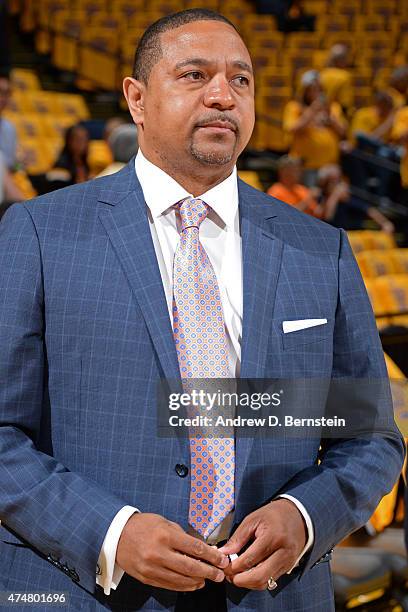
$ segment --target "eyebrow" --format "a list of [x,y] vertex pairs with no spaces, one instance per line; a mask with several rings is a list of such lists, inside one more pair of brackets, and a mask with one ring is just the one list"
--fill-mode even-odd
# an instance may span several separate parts
[[[189,65],[192,65],[202,67],[206,67],[211,66],[212,62],[204,58],[197,57],[195,58],[188,58],[177,63],[175,67],[176,70],[179,70]],[[235,68],[246,71],[252,75],[253,73],[252,67],[246,62],[242,60],[236,60],[232,62],[232,66]]]

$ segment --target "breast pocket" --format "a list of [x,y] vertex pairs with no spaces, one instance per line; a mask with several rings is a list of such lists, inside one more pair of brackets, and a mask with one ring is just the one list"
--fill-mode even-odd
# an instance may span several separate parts
[[283,350],[295,350],[308,344],[321,343],[331,338],[332,332],[332,327],[329,319],[327,323],[295,331],[281,334]]

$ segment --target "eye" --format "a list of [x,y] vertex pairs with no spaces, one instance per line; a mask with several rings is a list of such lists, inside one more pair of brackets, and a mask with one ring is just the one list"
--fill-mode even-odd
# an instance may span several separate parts
[[191,71],[191,72],[184,74],[183,77],[189,80],[197,81],[203,78],[203,74],[201,72],[197,71]]
[[231,80],[234,82],[240,87],[247,87],[249,84],[249,80],[247,77],[240,75],[235,77]]

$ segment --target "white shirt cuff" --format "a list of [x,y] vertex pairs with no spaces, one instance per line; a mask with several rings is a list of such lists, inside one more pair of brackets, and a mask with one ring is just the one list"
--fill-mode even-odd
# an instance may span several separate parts
[[140,512],[138,509],[130,506],[124,506],[115,516],[106,534],[100,553],[98,560],[98,566],[96,579],[96,583],[104,589],[104,594],[109,596],[111,589],[116,589],[125,572],[116,562],[116,554],[119,540],[125,525],[131,516],[136,512]]
[[314,542],[314,530],[312,521],[309,514],[301,502],[295,498],[290,495],[286,494],[282,494],[276,499],[283,498],[290,500],[298,509],[300,513],[301,513],[306,524],[308,536],[306,544],[299,556],[291,568],[287,573],[288,575],[292,572],[294,568],[298,566],[300,561],[305,554],[312,546]]

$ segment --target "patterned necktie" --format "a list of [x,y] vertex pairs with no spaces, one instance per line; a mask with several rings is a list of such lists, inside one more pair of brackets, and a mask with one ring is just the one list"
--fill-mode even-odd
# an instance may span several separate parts
[[[229,376],[228,361],[228,348],[222,306],[217,279],[211,263],[199,239],[199,228],[209,211],[208,205],[201,200],[188,197],[178,203],[181,219],[181,234],[180,241],[175,253],[173,271],[173,331],[182,379],[197,378],[221,378]],[[234,437],[217,438],[198,434],[190,435],[191,477],[189,516],[189,524],[201,535],[205,538],[217,527],[234,507],[234,474],[235,462]]]

